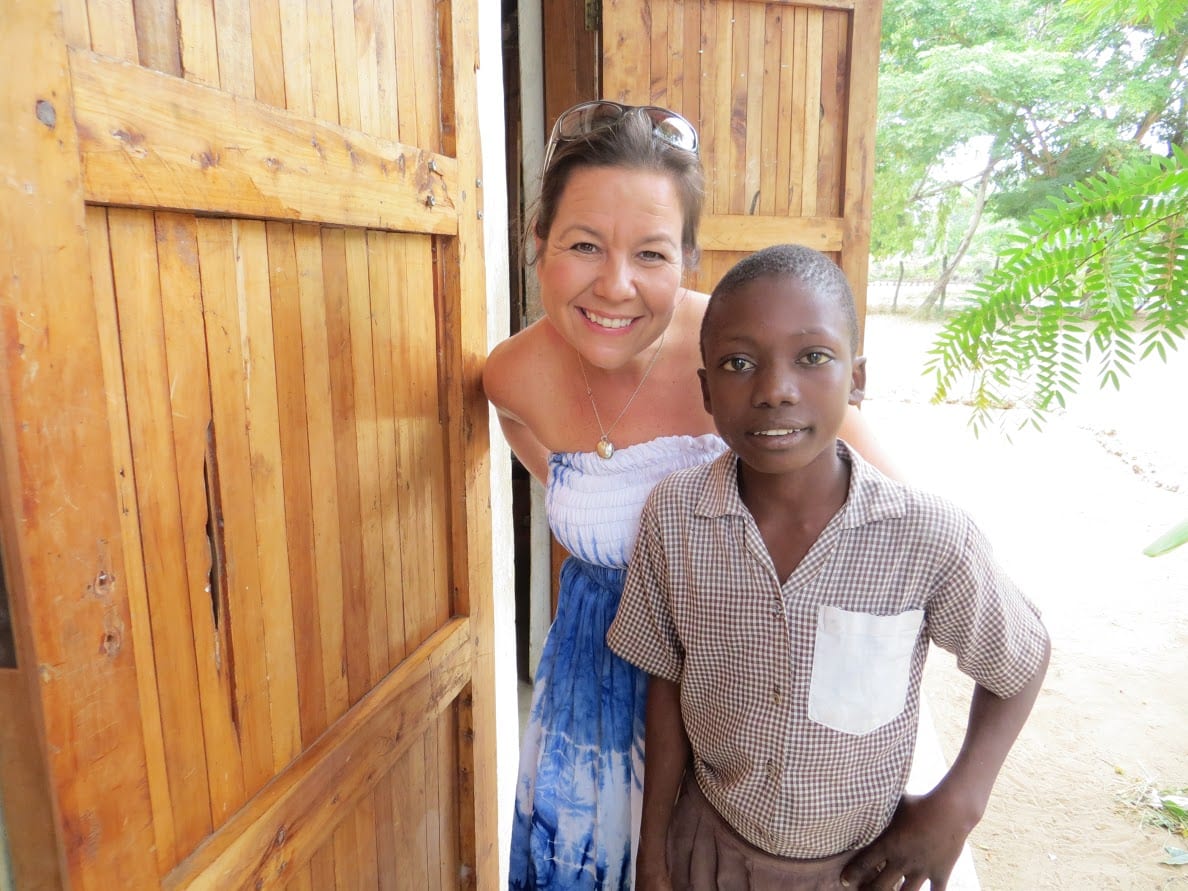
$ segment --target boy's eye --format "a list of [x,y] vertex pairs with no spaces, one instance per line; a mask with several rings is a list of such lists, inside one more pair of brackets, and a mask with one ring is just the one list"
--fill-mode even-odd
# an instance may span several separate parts
[[739,372],[746,371],[754,367],[754,363],[744,357],[738,356],[732,356],[724,360],[719,366],[724,370],[730,372]]
[[822,365],[832,361],[832,357],[827,353],[820,351],[811,351],[803,355],[801,359],[802,364],[813,366]]

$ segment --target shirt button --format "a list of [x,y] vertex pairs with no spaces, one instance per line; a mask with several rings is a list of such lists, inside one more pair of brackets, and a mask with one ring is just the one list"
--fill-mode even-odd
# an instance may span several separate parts
[[773,687],[772,692],[772,699],[774,704],[778,705],[781,701],[781,689],[778,685]]
[[774,780],[778,778],[779,772],[779,768],[775,761],[769,758],[766,764],[766,771],[769,779]]

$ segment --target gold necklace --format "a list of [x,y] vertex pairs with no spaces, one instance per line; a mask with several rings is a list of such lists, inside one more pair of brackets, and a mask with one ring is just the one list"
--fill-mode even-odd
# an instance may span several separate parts
[[578,352],[579,364],[586,388],[586,393],[592,406],[601,435],[595,449],[600,458],[608,461],[614,453],[615,448],[610,438],[610,434],[617,425],[635,399],[656,364],[667,333],[667,328],[661,337],[656,350],[645,371],[639,383],[614,421],[608,428],[604,428],[600,416],[588,379],[581,354]]

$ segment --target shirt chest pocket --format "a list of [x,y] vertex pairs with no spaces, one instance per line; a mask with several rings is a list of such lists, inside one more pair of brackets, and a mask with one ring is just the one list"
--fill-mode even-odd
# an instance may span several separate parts
[[810,720],[852,736],[868,733],[889,722],[901,713],[906,701],[913,655],[924,615],[924,610],[910,610],[896,615],[882,616],[847,611],[824,605],[818,613],[808,708]]

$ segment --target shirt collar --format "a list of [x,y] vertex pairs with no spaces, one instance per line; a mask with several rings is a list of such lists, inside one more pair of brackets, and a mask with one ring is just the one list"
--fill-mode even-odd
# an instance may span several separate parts
[[[851,471],[847,501],[843,507],[841,520],[843,528],[855,528],[871,522],[903,516],[906,510],[906,488],[901,484],[887,478],[842,440],[837,439],[837,450],[840,457],[850,465]],[[746,516],[748,512],[739,495],[737,472],[737,457],[728,449],[709,465],[706,482],[695,508],[696,515],[712,518],[734,515]]]

